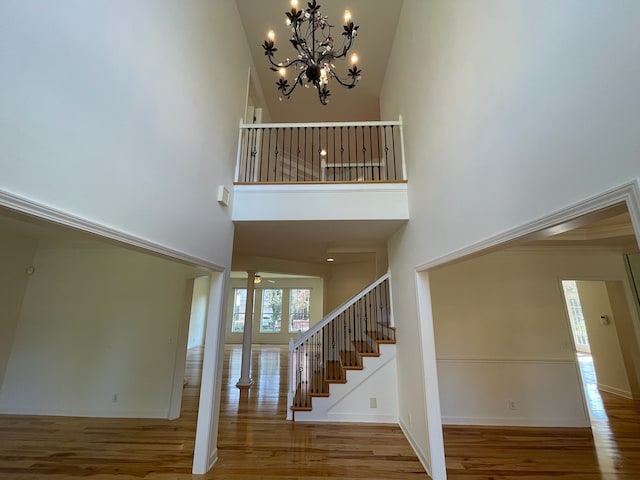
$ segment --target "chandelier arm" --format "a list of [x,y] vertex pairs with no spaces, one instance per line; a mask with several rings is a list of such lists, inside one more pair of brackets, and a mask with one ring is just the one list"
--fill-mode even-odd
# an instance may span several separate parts
[[[327,104],[326,96],[323,96],[323,94],[319,88],[315,89],[317,90],[318,96],[321,103],[321,104],[326,106]],[[328,94],[328,89],[327,92]]]
[[272,66],[279,68],[287,68],[298,63],[306,64],[303,60],[299,59],[295,59],[290,61],[286,64],[282,62],[276,62],[270,55],[268,58]]
[[287,98],[289,98],[298,85],[299,84],[301,83],[299,77],[297,77],[295,81],[293,83],[288,91],[286,89],[282,90],[282,95]]
[[352,45],[353,41],[353,37],[348,37],[348,42],[346,39],[342,47],[342,51],[339,55],[335,55],[334,58],[337,59],[346,57],[346,55],[350,49]]
[[352,83],[347,83],[340,78],[335,72],[331,71],[330,73],[332,78],[333,78],[342,86],[348,88],[352,88],[356,85],[358,80],[357,79],[352,77],[351,82]]
[[311,28],[311,22],[307,28],[307,32],[301,38],[300,33],[300,22],[296,22],[293,26],[294,39],[296,42],[296,44],[300,46],[302,51],[298,50],[300,54],[304,55],[306,53],[307,57],[313,59],[313,52],[309,48],[308,43],[307,45],[306,39],[309,35],[309,28]]

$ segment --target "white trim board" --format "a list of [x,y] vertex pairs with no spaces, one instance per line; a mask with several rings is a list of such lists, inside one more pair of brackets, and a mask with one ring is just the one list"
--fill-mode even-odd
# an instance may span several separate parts
[[457,416],[442,416],[442,425],[464,425],[487,426],[502,426],[535,427],[560,428],[579,428],[588,429],[591,427],[578,423],[567,425],[566,419],[562,418],[546,417],[479,417]]
[[579,217],[605,209],[621,203],[625,203],[629,212],[636,238],[640,244],[640,179],[635,179],[630,181],[534,220],[449,253],[443,255],[418,265],[414,268],[417,272],[426,271],[492,249],[497,248],[505,244],[528,236]]
[[400,420],[399,425],[403,433],[426,472],[434,480],[443,480],[447,477],[439,478],[434,478],[432,473],[431,468],[423,452],[415,438],[413,437],[409,428]]
[[127,245],[158,254],[165,257],[187,263],[191,265],[204,267],[216,271],[223,271],[225,267],[204,259],[157,243],[89,220],[48,206],[0,189],[0,206],[40,219],[80,231],[89,233]]

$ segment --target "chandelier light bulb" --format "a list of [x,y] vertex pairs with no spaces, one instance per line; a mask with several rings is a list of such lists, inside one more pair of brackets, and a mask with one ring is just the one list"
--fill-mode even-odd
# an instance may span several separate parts
[[282,66],[279,70],[279,74],[283,77],[287,76],[286,75],[286,69],[283,67]]
[[291,0],[291,7],[293,10],[297,10],[298,6],[298,0]]
[[349,23],[351,20],[351,14],[349,10],[345,10],[344,17],[344,21],[345,23]]
[[269,30],[267,37],[270,41],[274,41],[275,39],[275,32],[273,30]]
[[353,65],[357,64],[358,60],[359,60],[357,54],[356,55],[355,53],[351,55],[351,61],[352,65]]

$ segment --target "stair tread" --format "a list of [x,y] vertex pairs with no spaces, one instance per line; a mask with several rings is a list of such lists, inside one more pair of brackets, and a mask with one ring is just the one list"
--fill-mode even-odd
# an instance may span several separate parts
[[396,342],[395,338],[392,338],[379,332],[375,331],[372,331],[368,333],[374,342],[381,344],[395,344]]

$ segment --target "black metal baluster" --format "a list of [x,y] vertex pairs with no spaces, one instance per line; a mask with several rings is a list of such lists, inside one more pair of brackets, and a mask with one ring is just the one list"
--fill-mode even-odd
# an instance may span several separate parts
[[[289,182],[292,182],[292,172],[293,156],[292,152],[293,134],[293,127],[289,127],[289,162],[290,166],[289,173]],[[297,173],[297,158],[296,160],[296,175]]]
[[307,149],[307,127],[304,127],[303,146],[304,151],[303,170],[303,181],[306,181],[306,169]]
[[349,180],[351,180],[351,127],[347,127],[347,150],[348,154],[347,165],[349,168]]
[[267,166],[266,170],[267,174],[266,182],[270,182],[271,170],[271,143],[272,131],[270,128],[268,131],[268,138],[267,159]]
[[[354,180],[358,181],[358,134],[357,136],[358,131],[358,127],[354,125],[354,144],[355,142],[354,152],[355,158],[353,164],[355,165],[354,168],[355,169],[354,174]],[[351,163],[351,158],[350,161]]]
[[340,180],[343,181],[344,179],[344,131],[344,127],[340,127],[340,138],[341,142],[340,149],[340,161],[341,165],[340,174]]
[[259,157],[258,155],[259,160],[257,166],[256,179],[258,182],[262,181],[262,170],[264,150],[264,143],[265,127],[261,128],[260,140]]
[[362,302],[359,298],[356,303],[355,315],[357,332],[357,336],[358,340],[357,341],[359,346],[358,350],[364,349],[366,352],[366,348],[364,346],[362,331]]
[[378,157],[377,155],[378,161],[378,171],[379,177],[382,181],[382,158],[381,147],[380,130],[380,126],[376,126],[377,132],[377,143]]
[[321,334],[321,375],[320,374],[322,385],[322,391],[324,391],[324,385],[327,365],[326,362],[326,357],[325,352],[326,348],[325,337],[325,328],[323,328]]
[[280,131],[280,127],[275,129],[274,150],[274,158],[273,177],[272,181],[276,183],[278,182],[277,178],[277,174],[278,168],[282,169],[281,161],[279,159],[280,149],[279,151]]
[[387,127],[386,124],[383,128],[384,132],[384,148],[386,176],[386,179],[389,180],[389,169],[388,154],[389,146],[388,148],[387,135]]
[[336,153],[336,128],[334,125],[333,130],[333,155],[331,161],[332,162],[334,166],[332,170],[333,170],[333,180],[335,183],[336,177],[336,166],[335,166],[337,162]]
[[369,306],[368,303],[367,294],[365,294],[363,298],[364,304],[364,327],[365,337],[367,340],[368,347],[369,351],[372,351],[372,346],[369,337],[369,331],[368,316],[369,318],[368,310]]
[[[369,146],[370,154],[371,174],[371,179],[375,181],[375,174],[373,158],[373,153],[372,130],[372,126],[369,126]],[[380,180],[379,177],[378,180]]]
[[363,126],[364,127],[360,127],[362,131],[362,147],[363,157],[362,161],[363,165],[363,180],[366,181],[367,179],[366,168],[366,151],[367,151],[365,143],[365,127]]
[[[322,165],[323,160],[326,164],[326,157],[327,149],[323,148],[322,137],[322,131],[327,129],[327,127],[319,127],[319,168],[320,170],[316,181],[321,181],[323,175],[324,169]],[[325,143],[329,144],[328,143],[328,131],[325,135]],[[326,152],[322,155],[322,151]],[[327,147],[328,149],[328,144]]]
[[[332,321],[332,340],[331,361],[335,362],[336,358],[337,347],[336,338],[336,332],[338,325],[338,317]],[[335,372],[333,367],[331,370],[331,379],[335,381]],[[335,366],[335,363],[331,364]]]
[[379,337],[378,328],[379,330],[380,316],[378,306],[381,300],[380,299],[380,285],[379,285],[375,288],[374,292],[375,292],[373,299],[373,308],[375,316],[375,323],[373,324],[375,328],[376,336],[377,337]]
[[392,129],[392,135],[393,155],[394,175],[394,180],[398,180],[398,178],[396,170],[396,161],[397,161],[396,157],[395,136],[395,126],[393,126]]

